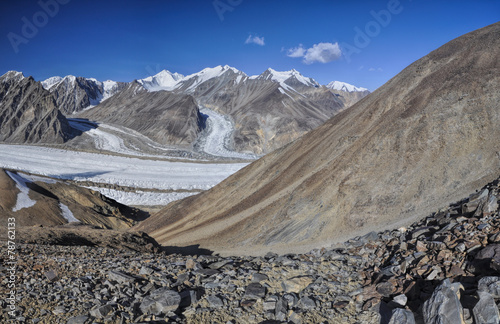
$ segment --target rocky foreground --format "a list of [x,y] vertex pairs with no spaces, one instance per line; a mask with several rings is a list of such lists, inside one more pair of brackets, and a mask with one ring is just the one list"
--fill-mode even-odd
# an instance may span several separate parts
[[[120,249],[105,247],[17,244],[16,315],[8,314],[9,299],[2,298],[1,322],[52,323],[284,323],[499,323],[500,283],[500,252],[499,179],[469,198],[440,211],[409,227],[380,233],[374,232],[329,249],[314,250],[307,254],[267,255],[263,257],[223,257],[211,255],[185,255],[162,252],[136,252],[134,248]],[[2,273],[7,274],[2,280],[2,296],[9,296],[7,255],[2,254]]]

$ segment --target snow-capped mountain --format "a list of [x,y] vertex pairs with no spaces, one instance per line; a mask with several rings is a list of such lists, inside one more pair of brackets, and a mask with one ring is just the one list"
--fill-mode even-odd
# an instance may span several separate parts
[[124,87],[126,83],[113,81],[110,80],[102,82],[92,78],[75,77],[72,74],[64,77],[56,76],[47,79],[41,82],[44,88],[48,90],[53,94],[60,109],[64,113],[69,115],[80,111],[91,106],[97,105],[112,96]]
[[206,68],[196,73],[185,76],[178,73],[173,73],[167,70],[164,70],[153,76],[137,80],[142,85],[149,91],[158,91],[162,90],[171,91],[177,90],[181,92],[188,93],[194,92],[199,85],[211,79],[222,77],[226,72],[230,71],[235,74],[241,75],[241,79],[246,76],[244,73],[234,68],[227,65],[223,66],[220,65],[212,68]]
[[59,83],[63,80],[63,78],[59,76],[53,76],[55,77],[51,77],[43,81],[41,81],[43,87],[48,90],[53,86]]
[[353,85],[344,82],[338,81],[332,81],[325,86],[328,88],[334,90],[336,90],[348,92],[361,92],[368,91],[368,89],[361,87],[357,87]]
[[1,76],[0,80],[2,83],[11,82],[19,82],[23,80],[25,78],[22,72],[14,71],[9,71],[2,76]]
[[193,94],[203,92],[207,88],[207,84],[213,84],[226,85],[228,81],[234,86],[243,79],[247,78],[247,75],[241,71],[227,65],[223,66],[220,65],[213,68],[206,68],[196,73],[187,76],[180,80],[176,88],[176,89],[185,93]]
[[[249,76],[236,68],[226,65],[218,65],[186,76],[165,70],[155,75],[129,83],[110,81],[101,82],[93,78],[78,77],[70,75],[64,77],[56,76],[44,80],[40,83],[51,93],[62,113],[66,115],[80,114],[87,108],[98,106],[84,114],[89,119],[111,122],[109,114],[101,111],[99,107],[106,109],[102,102],[121,93],[110,105],[117,109],[116,114],[123,112],[138,111],[140,104],[135,95],[145,100],[152,98],[142,92],[171,92],[177,95],[192,97],[199,108],[207,108],[229,117],[235,128],[232,138],[233,147],[238,151],[264,154],[284,145],[305,133],[315,128],[340,111],[351,105],[369,93],[366,89],[336,81],[325,86],[293,69],[289,71],[277,71],[270,68],[259,75]],[[151,134],[160,134],[158,125],[149,127],[141,122],[136,123],[116,115],[112,121],[127,127],[140,125],[141,132]],[[154,119],[154,111],[160,116],[163,105],[159,101],[155,104],[144,102],[148,109],[147,117]],[[188,143],[196,138],[197,131],[190,131],[196,128],[195,115],[190,114],[189,134],[182,143]],[[9,73],[11,78],[21,78],[23,74]],[[159,117],[163,126],[168,124],[166,120],[167,116]],[[175,127],[180,130],[181,121],[177,119]],[[187,102],[191,102],[184,97],[178,97]],[[142,115],[133,113],[135,119]],[[170,134],[164,138],[173,138]],[[192,107],[187,103],[184,107]],[[187,133],[182,130],[179,134]]]
[[304,77],[301,73],[294,69],[289,71],[285,71],[281,72],[269,68],[260,75],[256,76],[251,76],[250,79],[265,80],[271,80],[279,83],[283,88],[287,89],[291,86],[320,87],[319,83],[313,79],[308,77]]
[[156,91],[163,90],[172,91],[177,86],[179,81],[184,78],[184,75],[177,73],[172,73],[167,70],[163,70],[157,74],[146,78],[137,80],[137,81],[149,91]]
[[269,152],[289,142],[321,124],[338,112],[367,94],[369,92],[358,92],[351,94],[346,90],[330,89],[321,85],[312,78],[306,77],[296,70],[284,71],[277,71],[270,68],[259,75],[249,76],[235,67],[218,65],[186,76],[175,74],[165,70],[154,76],[137,81],[150,91],[166,90],[181,94],[192,95],[200,106],[215,110],[224,115],[229,115],[237,128],[233,136],[235,148],[241,152],[251,152],[261,154]]

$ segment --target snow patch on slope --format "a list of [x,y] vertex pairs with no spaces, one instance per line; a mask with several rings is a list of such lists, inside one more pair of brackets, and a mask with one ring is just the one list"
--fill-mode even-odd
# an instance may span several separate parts
[[15,205],[11,211],[15,212],[20,210],[24,208],[29,208],[35,205],[37,202],[28,197],[30,189],[27,185],[30,181],[24,178],[17,174],[7,171],[6,170],[7,175],[16,183],[16,186],[20,191],[17,197],[16,207]]
[[62,79],[62,77],[58,76],[53,76],[55,77],[51,77],[43,81],[41,81],[43,87],[47,90],[48,90],[53,87],[53,86],[58,84]]
[[65,205],[61,203],[59,203],[62,215],[68,222],[68,223],[73,222],[81,222],[76,218],[74,216],[74,215],[68,207],[68,206]]

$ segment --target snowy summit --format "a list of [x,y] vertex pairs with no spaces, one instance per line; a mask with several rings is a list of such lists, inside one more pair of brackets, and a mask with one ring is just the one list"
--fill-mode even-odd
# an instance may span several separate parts
[[337,90],[349,92],[359,92],[368,91],[368,89],[361,87],[357,87],[353,85],[344,82],[338,81],[332,81],[326,85],[326,87],[335,90]]

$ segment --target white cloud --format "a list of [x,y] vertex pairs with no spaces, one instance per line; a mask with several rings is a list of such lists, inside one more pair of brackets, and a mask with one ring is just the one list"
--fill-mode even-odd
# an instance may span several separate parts
[[327,63],[336,60],[340,58],[342,53],[338,44],[338,43],[321,43],[313,45],[313,47],[308,49],[304,57],[304,63],[309,64],[316,63],[314,62]]
[[338,43],[317,43],[319,44],[314,44],[311,48],[305,49],[301,43],[298,47],[289,49],[287,52],[287,56],[295,58],[299,57],[303,57],[303,62],[306,64],[311,64],[316,62],[323,63],[327,63],[332,61],[337,60],[341,57],[342,53]]
[[381,72],[384,70],[381,68],[376,68],[371,67],[368,71],[373,72]]
[[304,49],[302,44],[301,43],[298,47],[289,49],[287,51],[287,56],[294,58],[300,57],[304,57],[306,50],[307,49]]
[[261,37],[250,35],[249,35],[245,42],[245,44],[256,44],[261,46],[265,46],[264,37]]

